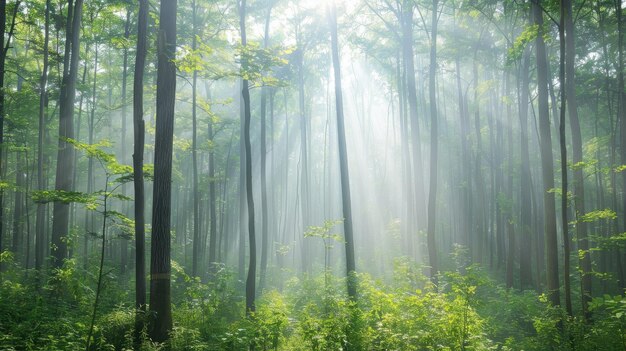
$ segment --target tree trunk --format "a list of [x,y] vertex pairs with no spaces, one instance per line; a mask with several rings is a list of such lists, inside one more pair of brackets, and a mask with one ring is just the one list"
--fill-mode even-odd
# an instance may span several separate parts
[[[259,294],[262,293],[266,283],[266,276],[269,252],[268,251],[268,216],[267,193],[266,154],[267,156],[266,138],[266,127],[267,93],[268,87],[263,86],[261,93],[261,139],[260,143],[261,171],[261,206],[262,218],[261,241],[262,239],[261,248],[260,275],[259,282]],[[272,5],[271,3],[267,15],[265,25],[264,44],[264,48],[267,49],[269,42],[269,33]]]
[[[209,180],[209,215],[210,224],[209,231],[209,272],[216,272],[216,267],[215,266],[219,260],[216,253],[221,252],[221,250],[217,242],[217,208],[216,191],[215,168],[215,156],[214,133],[213,127],[214,121],[210,118],[208,125],[208,138],[211,143],[211,147],[209,149],[208,164]],[[222,201],[225,202],[226,181],[230,156],[230,146],[229,148],[229,153],[224,170],[225,177],[224,192]],[[207,93],[209,93],[209,87],[207,83],[206,88]],[[220,222],[221,226],[223,223],[223,217]]]
[[[44,167],[43,169],[44,159],[43,153],[44,145],[44,134],[46,111],[46,99],[49,58],[49,36],[51,0],[46,0],[44,34],[43,59],[43,66],[40,80],[38,130],[37,179],[37,188],[39,192],[45,190],[44,175]],[[35,267],[38,271],[43,267],[44,257],[44,232],[46,225],[46,220],[45,211],[46,205],[43,203],[37,203],[36,227],[35,240]]]
[[529,81],[530,51],[527,47],[523,53],[522,64],[520,69],[521,79],[519,106],[520,136],[520,200],[521,204],[520,223],[520,243],[519,247],[520,267],[520,290],[532,287],[533,283],[531,260],[532,244],[532,216],[531,179],[529,149],[528,120],[529,90]]
[[[126,164],[127,160],[126,134],[127,134],[126,120],[127,112],[127,81],[128,59],[128,50],[125,45],[123,55],[123,61],[122,84],[121,90],[122,106],[121,112],[122,116],[121,141],[121,149],[122,155],[120,162]],[[124,275],[128,264],[128,239],[122,235],[120,246],[120,273]],[[131,12],[129,7],[126,14],[124,37],[127,41],[130,35],[130,16]],[[126,184],[122,184],[122,194],[125,195],[127,194]],[[127,203],[124,201],[124,214],[127,215]]]
[[[615,9],[617,16],[618,42],[618,97],[619,101],[618,106],[619,113],[618,114],[620,129],[620,156],[622,165],[626,163],[626,93],[624,90],[624,76],[623,39],[624,35],[623,30],[623,9],[620,1],[615,1]],[[626,172],[622,172],[622,211],[626,210]],[[619,287],[621,291],[626,287],[626,283],[622,268],[619,264],[618,271],[620,272],[619,277]],[[622,230],[626,230],[626,216],[624,216],[622,224]],[[619,248],[617,254],[621,255]]]
[[[415,69],[413,47],[413,2],[408,0],[404,0],[402,8],[402,21],[403,41],[402,45],[403,49],[403,59],[406,71],[407,97],[409,108],[409,114],[412,146],[413,166],[413,175],[415,183],[415,215],[418,228],[423,228],[425,220],[423,213],[426,213],[423,173],[423,167],[420,135],[418,115],[417,97],[415,75]],[[413,236],[418,233],[412,233]]]
[[[6,43],[5,42],[7,13],[6,8],[6,0],[0,0],[0,43],[2,44],[0,47],[0,175],[4,175],[3,168],[5,150],[4,145],[4,130],[5,108],[5,86],[4,82],[6,59],[15,26],[15,21],[19,6],[20,0],[16,1],[14,10],[12,16],[12,20]],[[3,238],[4,234],[3,219],[4,210],[3,203],[4,190],[0,190],[0,253],[3,249]],[[0,264],[0,266],[0,271],[2,268]]]
[[340,60],[338,44],[337,21],[335,4],[333,3],[328,15],[331,38],[331,46],[335,86],[335,90],[337,121],[337,127],[341,184],[342,206],[344,221],[344,230],[346,257],[347,285],[347,292],[351,300],[356,301],[357,295],[357,284],[355,258],[355,252],[353,230],[350,185],[349,168],[346,141],[346,137],[344,121],[342,88]]
[[134,137],[133,160],[134,202],[135,232],[135,308],[138,312],[136,316],[134,333],[135,349],[139,349],[141,335],[144,325],[143,321],[146,308],[145,229],[145,202],[143,165],[145,130],[145,125],[143,117],[143,93],[145,64],[147,51],[147,31],[148,9],[148,0],[139,0],[138,24],[135,67],[133,82],[133,125]]
[[427,243],[428,248],[431,280],[437,282],[438,267],[437,250],[435,237],[436,223],[436,212],[438,173],[438,124],[437,107],[436,84],[437,52],[437,42],[438,6],[438,0],[433,0],[430,46],[429,88],[429,99],[431,123],[431,139],[430,162],[430,184],[428,206],[428,220]]
[[[24,248],[23,237],[23,232],[24,194],[24,188],[26,184],[26,180],[24,176],[24,172],[21,151],[16,151],[16,162],[15,183],[16,187],[14,203],[13,222],[13,235],[12,250],[15,255],[16,262],[22,261]],[[27,241],[25,245],[29,245]]]
[[154,341],[163,342],[168,340],[172,329],[172,317],[170,288],[171,270],[170,254],[171,248],[170,222],[171,210],[172,158],[176,79],[176,68],[174,63],[176,47],[176,24],[177,0],[161,0],[160,7],[157,78],[155,147],[154,156],[154,172],[152,226],[150,288],[150,310],[156,313],[150,329],[150,336]]
[[[246,155],[245,166],[245,182],[248,218],[249,254],[249,261],[248,272],[246,282],[246,315],[248,316],[255,311],[256,273],[256,247],[255,224],[255,214],[252,184],[252,170],[250,129],[251,111],[249,84],[248,79],[243,79],[242,84],[242,96],[244,108],[244,122],[243,126],[245,155]],[[241,0],[239,9],[240,15],[241,43],[244,48],[247,44],[245,18],[246,20],[246,0]],[[242,72],[246,72],[248,65],[247,60],[242,60]]]
[[567,155],[566,137],[565,128],[566,105],[567,101],[565,75],[565,58],[566,54],[565,49],[565,5],[561,1],[560,12],[559,37],[560,48],[559,71],[560,99],[560,112],[559,127],[561,162],[561,178],[562,176],[561,193],[562,236],[564,251],[563,259],[564,261],[564,289],[566,310],[569,316],[572,316],[570,269],[570,240],[568,230],[568,218],[567,213],[568,201],[567,197],[568,189],[568,178]]
[[[558,263],[558,254],[556,220],[555,195],[550,190],[554,188],[554,172],[551,135],[550,126],[547,84],[548,80],[546,51],[542,29],[537,36],[536,41],[537,77],[538,91],[538,111],[540,142],[540,150],[542,167],[544,214],[544,228],[546,247],[546,269],[548,297],[550,302],[555,306],[560,306]],[[543,28],[543,14],[539,3],[533,3],[534,18],[534,22],[540,29]]]
[[[198,186],[198,171],[197,148],[197,84],[198,72],[194,68],[192,75],[192,160],[193,202],[193,226],[192,261],[192,277],[199,276],[198,267],[200,263],[201,248],[200,231],[200,225],[199,206],[200,198]],[[194,54],[197,47],[197,8],[196,1],[192,0],[192,50]]]
[[[83,0],[77,0],[74,4],[72,0],[68,0],[68,21],[66,37],[66,53],[63,78],[61,85],[59,108],[60,112],[59,121],[59,148],[57,156],[56,181],[55,191],[72,191],[74,187],[72,176],[74,172],[74,151],[72,145],[66,142],[66,138],[74,138],[73,115],[80,47],[79,43]],[[52,245],[52,265],[56,268],[61,267],[67,255],[67,245],[66,238],[69,233],[69,204],[56,201],[53,206]]]

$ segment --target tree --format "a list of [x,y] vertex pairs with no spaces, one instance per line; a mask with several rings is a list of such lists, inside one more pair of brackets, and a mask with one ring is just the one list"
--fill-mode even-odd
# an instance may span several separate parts
[[524,289],[532,286],[531,248],[532,236],[532,216],[531,188],[531,178],[529,148],[528,121],[529,91],[529,80],[530,52],[529,48],[525,48],[523,54],[521,65],[519,72],[521,82],[519,104],[520,138],[520,203],[520,225],[521,229],[520,236],[519,254],[520,260],[520,288]]
[[[134,202],[135,232],[135,307],[138,312],[145,312],[146,308],[145,248],[145,202],[143,165],[145,130],[145,125],[143,117],[143,93],[145,64],[147,49],[147,34],[148,0],[140,0],[139,3],[137,39],[135,65],[133,84],[133,120],[134,138],[133,161]],[[140,339],[143,328],[143,315],[137,313],[134,336],[136,344]]]
[[[263,86],[261,93],[261,145],[260,149],[261,157],[261,200],[262,222],[261,239],[262,237],[261,250],[260,275],[259,282],[259,292],[262,292],[265,286],[268,258],[268,216],[267,193],[267,173],[266,175],[267,138],[266,133],[267,99],[268,87]],[[271,14],[273,3],[270,1],[265,23],[264,43],[263,45],[266,50],[269,44],[269,35]]]
[[[74,123],[73,119],[76,85],[80,48],[80,34],[83,0],[68,0],[68,8],[63,76],[61,86],[59,102],[59,137],[58,146],[55,190],[68,192],[73,190],[74,156],[73,147],[67,140],[74,137]],[[67,255],[67,242],[69,231],[69,204],[61,201],[55,201],[53,207],[52,241],[53,249],[53,258],[52,263],[55,268],[62,266],[63,262]]]
[[[48,71],[49,59],[49,36],[51,0],[46,0],[45,13],[43,56],[43,62],[39,88],[38,138],[37,165],[37,189],[42,192],[45,186],[44,177],[44,167],[43,169],[44,159],[43,155],[44,147],[44,134],[46,109]],[[46,223],[45,212],[45,203],[38,203],[36,215],[35,252],[35,267],[38,271],[42,268],[44,259],[44,232]]]
[[[412,147],[413,175],[415,183],[415,214],[418,225],[423,225],[423,214],[425,209],[424,202],[425,197],[423,175],[423,168],[420,133],[418,117],[418,112],[414,57],[413,42],[413,16],[414,2],[409,0],[403,0],[402,9],[402,38],[403,58],[406,80],[407,97],[409,108],[409,115]],[[409,233],[409,235],[414,235],[417,233]]]
[[437,59],[437,37],[438,11],[438,0],[432,0],[432,17],[431,21],[430,50],[429,83],[429,97],[431,124],[431,141],[430,164],[430,184],[428,204],[428,222],[427,243],[429,255],[430,273],[431,279],[436,282],[436,276],[438,272],[437,251],[435,234],[436,228],[436,221],[438,169],[438,127],[437,104],[436,79]]
[[246,315],[248,316],[255,311],[256,277],[256,247],[255,224],[255,214],[252,183],[252,168],[250,131],[251,107],[249,85],[249,81],[245,76],[247,75],[248,65],[246,48],[247,44],[246,29],[246,0],[239,0],[240,29],[242,50],[242,56],[241,69],[244,76],[242,83],[243,117],[243,131],[245,155],[245,184],[248,221],[249,259],[248,271],[246,281]]
[[568,231],[568,218],[567,214],[568,200],[567,151],[565,130],[566,102],[567,102],[565,78],[565,57],[566,53],[565,48],[566,44],[565,39],[565,5],[561,1],[560,12],[559,37],[560,48],[559,69],[560,95],[560,111],[559,128],[561,160],[561,173],[562,179],[561,192],[562,228],[564,251],[563,260],[564,258],[564,287],[566,311],[572,317],[570,273],[570,241]]
[[176,83],[176,68],[174,63],[176,47],[176,24],[177,0],[160,0],[158,59],[157,72],[156,119],[153,196],[150,289],[150,310],[156,313],[150,329],[150,336],[154,341],[161,342],[167,341],[172,328],[171,294],[170,290],[171,268],[170,256],[171,244],[171,195],[173,138]]
[[559,286],[558,259],[555,198],[553,190],[554,186],[554,171],[550,127],[548,97],[548,67],[545,43],[543,37],[543,15],[540,0],[532,5],[534,17],[534,24],[540,29],[535,40],[536,50],[538,97],[538,111],[542,173],[543,185],[544,221],[544,231],[546,243],[546,269],[548,296],[550,302],[555,306],[560,306]]
[[[192,270],[192,276],[199,276],[198,267],[200,259],[200,248],[201,244],[200,235],[200,215],[199,211],[200,197],[198,186],[198,171],[197,148],[197,87],[198,71],[194,67],[192,74],[192,164],[193,172],[192,176],[193,188],[193,225]],[[192,0],[192,51],[197,50],[197,5],[195,0]]]
[[337,130],[341,187],[341,193],[343,216],[346,262],[347,288],[348,295],[352,300],[356,300],[357,296],[357,285],[356,274],[355,253],[353,229],[349,172],[343,106],[343,99],[341,77],[341,69],[339,55],[337,25],[336,8],[333,1],[328,12],[328,17],[331,39],[331,47],[335,86],[335,99],[337,119]]
[[[5,109],[5,72],[6,60],[10,45],[14,32],[17,14],[21,0],[17,0],[14,5],[12,16],[11,25],[8,33],[6,33],[7,11],[7,0],[0,0],[0,36],[1,40],[0,53],[0,174],[2,174],[3,169],[4,141]],[[3,219],[4,208],[3,203],[3,190],[0,190],[0,253],[3,248],[3,243],[2,241],[4,232]],[[5,44],[5,37],[7,37]]]

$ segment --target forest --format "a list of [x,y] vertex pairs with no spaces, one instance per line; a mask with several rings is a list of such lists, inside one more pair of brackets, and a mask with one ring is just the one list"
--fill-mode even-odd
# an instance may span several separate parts
[[277,350],[352,351],[385,350],[626,350],[626,154],[625,19],[622,0],[0,0],[0,333],[0,350]]

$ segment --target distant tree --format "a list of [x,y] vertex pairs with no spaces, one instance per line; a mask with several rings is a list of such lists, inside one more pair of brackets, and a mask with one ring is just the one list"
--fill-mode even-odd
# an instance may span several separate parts
[[532,239],[532,212],[531,187],[531,179],[529,147],[528,109],[529,105],[529,84],[530,48],[524,48],[521,65],[518,78],[521,82],[519,104],[520,140],[520,186],[519,190],[520,200],[520,243],[519,247],[520,267],[520,284],[521,290],[533,286],[531,261]]
[[436,222],[438,170],[438,119],[436,81],[437,59],[437,35],[439,15],[438,8],[438,0],[432,0],[432,11],[430,41],[429,89],[429,102],[431,122],[431,140],[430,163],[430,184],[428,204],[428,216],[427,243],[429,255],[430,273],[431,278],[435,281],[438,273],[438,264],[436,240]]
[[[260,149],[261,157],[261,213],[262,218],[261,239],[261,259],[260,264],[259,293],[264,289],[266,282],[267,269],[269,252],[268,248],[269,244],[268,222],[267,185],[267,172],[266,170],[267,156],[267,97],[269,88],[263,85],[261,93],[261,143]],[[268,49],[270,28],[271,14],[273,4],[270,0],[267,11],[267,15],[265,21],[265,28],[263,45],[264,49]]]

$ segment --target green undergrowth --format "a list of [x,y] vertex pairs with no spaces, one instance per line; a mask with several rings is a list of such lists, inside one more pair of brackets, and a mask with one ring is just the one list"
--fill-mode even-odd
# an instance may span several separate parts
[[[365,274],[358,274],[359,296],[354,302],[345,295],[345,279],[328,273],[304,278],[295,276],[285,282],[281,291],[270,289],[263,291],[257,299],[256,311],[250,318],[245,318],[243,297],[239,293],[241,286],[232,273],[222,268],[206,283],[192,278],[174,264],[172,287],[174,327],[171,337],[171,350],[247,350],[252,343],[256,350],[572,350],[626,350],[626,300],[618,296],[606,296],[594,299],[591,305],[594,320],[586,325],[579,318],[566,318],[561,309],[550,307],[543,296],[530,291],[521,292],[498,285],[475,265],[441,274],[434,285],[406,260],[396,263],[392,282],[384,282]],[[36,272],[6,266],[0,284],[0,350],[84,350],[90,312],[94,297],[94,272],[81,269],[77,263],[69,260],[64,267],[45,277],[37,276]],[[133,291],[129,277],[114,276],[112,267],[106,270],[102,302],[99,307],[92,350],[132,350],[135,314],[132,301]],[[148,342],[145,331],[141,350],[165,350],[164,346]]]

